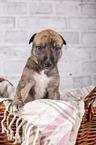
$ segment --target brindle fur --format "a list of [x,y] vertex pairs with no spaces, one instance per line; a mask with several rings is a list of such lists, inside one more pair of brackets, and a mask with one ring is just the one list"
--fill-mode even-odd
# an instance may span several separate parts
[[[35,75],[40,76],[42,71],[43,72],[44,71],[43,77],[44,76],[45,78],[44,83],[45,83],[47,87],[46,86],[43,96],[40,98],[45,99],[56,99],[56,100],[60,99],[59,88],[59,75],[57,67],[57,63],[60,58],[62,54],[62,50],[61,50],[63,44],[67,45],[66,44],[65,40],[58,34],[54,31],[49,29],[45,30],[44,30],[39,33],[33,35],[30,40],[29,43],[33,42],[32,48],[31,55],[28,60],[24,68],[23,73],[17,87],[16,92],[15,98],[13,102],[13,104],[21,106],[25,103],[29,101],[32,101],[39,98],[39,96],[36,96],[36,94],[35,90],[39,90],[39,88],[35,88],[37,83],[35,79]],[[45,60],[49,60],[52,62],[52,66],[48,68],[49,69],[44,68],[44,63],[47,61]],[[43,48],[42,51],[37,50],[38,46],[40,46]],[[61,49],[58,52],[55,51],[55,48],[58,47]],[[48,83],[47,85],[46,82],[47,84],[46,80],[47,78]]]

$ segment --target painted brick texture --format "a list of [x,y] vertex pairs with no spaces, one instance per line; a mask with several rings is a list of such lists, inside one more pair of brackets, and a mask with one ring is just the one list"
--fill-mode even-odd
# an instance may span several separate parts
[[16,87],[18,82],[20,78],[25,64],[27,60],[30,55],[31,47],[28,43],[29,40],[32,35],[37,32],[40,32],[41,30],[49,28],[54,30],[61,34],[67,42],[67,46],[63,46],[63,54],[61,59],[58,64],[60,76],[60,91],[65,92],[77,89],[83,87],[91,85],[96,85],[96,0],[26,0],[0,0],[0,76],[8,79]]

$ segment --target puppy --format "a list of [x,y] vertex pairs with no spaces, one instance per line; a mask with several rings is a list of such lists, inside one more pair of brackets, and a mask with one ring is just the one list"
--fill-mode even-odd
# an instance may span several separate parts
[[32,101],[36,99],[54,99],[56,100],[60,99],[59,88],[59,75],[57,67],[57,63],[61,57],[62,53],[62,47],[64,43],[66,46],[66,42],[61,35],[54,31],[49,29],[45,30],[44,30],[39,33],[35,33],[31,38],[29,42],[29,44],[33,42],[32,48],[31,55],[28,60],[24,68],[23,73],[20,80],[16,90],[15,100],[14,98],[13,104],[19,107],[21,107],[25,103],[29,101]]

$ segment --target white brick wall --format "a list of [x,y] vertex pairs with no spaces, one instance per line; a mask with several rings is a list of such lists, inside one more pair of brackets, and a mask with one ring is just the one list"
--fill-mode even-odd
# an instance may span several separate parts
[[11,2],[6,2],[3,7],[4,9],[4,14],[7,15],[22,15],[27,14],[27,7],[26,3],[20,2],[14,2],[14,0]]
[[28,43],[31,36],[35,33],[47,28],[53,29],[59,33],[64,37],[67,42],[67,46],[63,46],[63,54],[61,59],[58,65],[61,78],[60,85],[60,90],[64,92],[91,85],[91,84],[96,85],[96,0],[0,0],[0,77],[5,77],[10,81],[16,86],[19,80],[22,73],[23,68],[27,60],[30,55],[31,47]]

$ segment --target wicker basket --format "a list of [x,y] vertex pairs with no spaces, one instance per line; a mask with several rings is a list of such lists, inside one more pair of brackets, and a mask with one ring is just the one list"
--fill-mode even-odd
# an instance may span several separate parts
[[78,132],[76,143],[75,145],[96,145],[96,107],[93,106],[93,102],[95,101],[96,97],[96,86],[91,92],[85,99],[84,101],[85,103],[85,111],[84,115],[82,119],[81,125]]

